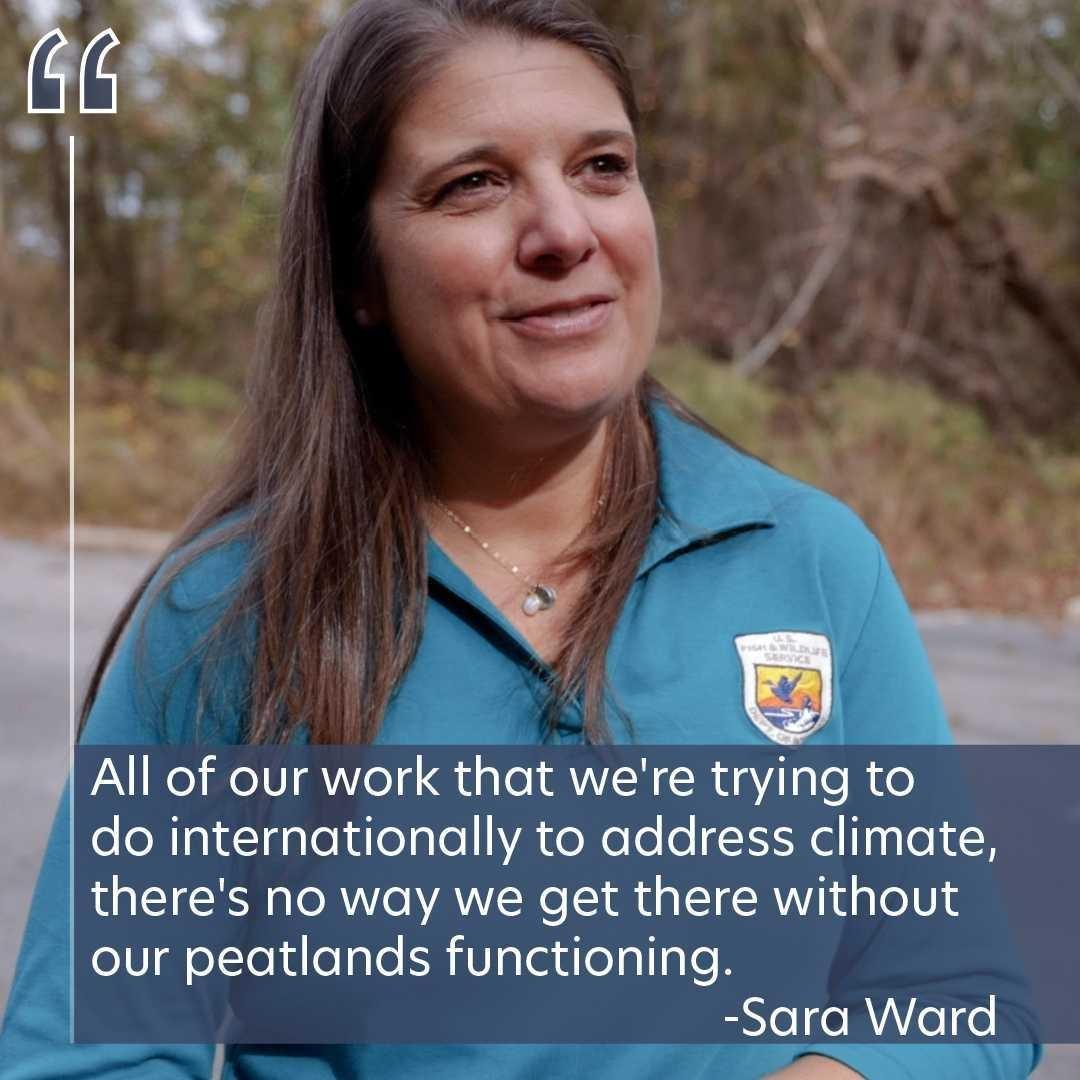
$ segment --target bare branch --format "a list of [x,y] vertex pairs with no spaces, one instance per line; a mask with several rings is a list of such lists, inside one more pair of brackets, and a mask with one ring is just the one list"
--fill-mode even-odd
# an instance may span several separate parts
[[851,156],[828,164],[828,178],[839,181],[849,181],[871,179],[900,196],[906,201],[915,201],[924,196],[930,199],[939,218],[946,222],[955,222],[960,216],[959,206],[945,177],[939,170],[928,164],[913,165],[903,169],[896,169],[880,158],[861,155]]
[[792,331],[796,329],[808,315],[821,292],[849,247],[854,230],[852,196],[838,216],[840,219],[834,227],[829,243],[822,249],[792,301],[777,322],[749,352],[734,363],[734,370],[740,375],[751,376],[759,372],[769,361]]
[[803,17],[806,29],[804,39],[810,53],[815,58],[842,98],[852,111],[861,114],[865,108],[864,94],[844,63],[831,47],[825,22],[814,0],[795,0]]

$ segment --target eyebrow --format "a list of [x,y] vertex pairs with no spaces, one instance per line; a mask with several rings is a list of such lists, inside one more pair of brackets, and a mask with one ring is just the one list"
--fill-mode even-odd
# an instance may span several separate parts
[[[418,189],[425,190],[435,183],[441,174],[483,158],[492,158],[500,156],[502,152],[498,144],[492,143],[485,143],[476,145],[465,150],[425,172],[418,183]],[[634,134],[626,129],[616,128],[612,129],[597,129],[584,134],[578,142],[575,152],[580,152],[613,142],[629,143],[632,147],[636,145]]]

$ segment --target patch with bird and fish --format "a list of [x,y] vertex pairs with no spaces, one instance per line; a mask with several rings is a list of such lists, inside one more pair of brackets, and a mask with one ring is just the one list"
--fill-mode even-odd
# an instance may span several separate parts
[[796,631],[775,631],[770,633],[739,635],[734,642],[742,667],[744,708],[750,720],[769,739],[781,745],[798,746],[828,723],[832,702],[832,652],[829,638],[820,634]]

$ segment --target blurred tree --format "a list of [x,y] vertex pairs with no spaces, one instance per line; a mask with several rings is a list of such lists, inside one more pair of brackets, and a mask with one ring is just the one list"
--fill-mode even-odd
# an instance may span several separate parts
[[762,370],[787,384],[795,377],[806,385],[846,366],[918,372],[946,392],[973,401],[1007,428],[1022,423],[1069,432],[1080,397],[1077,256],[1078,123],[1065,107],[1078,105],[1080,11],[1057,0],[764,0],[753,7],[721,1],[644,5],[609,1],[598,4],[605,17],[622,27],[647,85],[649,174],[666,240],[667,333],[697,342],[747,372]]
[[[667,294],[664,333],[765,378],[808,386],[836,371],[858,367],[918,374],[944,392],[977,404],[1004,431],[1024,425],[1061,430],[1080,397],[1080,10],[1068,0],[643,0],[594,0],[600,16],[623,33],[646,113],[643,165],[663,238]],[[348,5],[338,0],[68,0],[59,22],[76,49],[107,24],[122,41],[108,59],[120,75],[117,116],[28,117],[21,89],[29,47],[47,27],[29,16],[23,0],[0,0],[0,278],[9,301],[0,301],[0,333],[22,342],[10,355],[27,356],[28,290],[59,287],[65,266],[67,133],[78,134],[79,342],[100,366],[145,377],[166,370],[211,374],[237,383],[251,351],[257,309],[270,284],[281,166],[293,95],[303,64],[326,26]],[[45,273],[15,275],[14,263]]]

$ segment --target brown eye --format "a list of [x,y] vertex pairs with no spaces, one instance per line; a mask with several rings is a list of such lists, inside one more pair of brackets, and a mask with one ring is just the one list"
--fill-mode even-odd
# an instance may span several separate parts
[[621,181],[629,177],[632,171],[631,164],[620,153],[604,153],[590,160],[589,164],[594,168],[597,176],[604,179]]
[[622,155],[612,154],[606,154],[592,159],[590,164],[599,167],[598,171],[603,175],[618,176],[627,174],[630,170],[629,162]]
[[489,186],[488,182],[491,178],[491,173],[480,171],[464,175],[448,183],[438,194],[437,201],[441,201],[445,198],[459,193],[482,192]]

